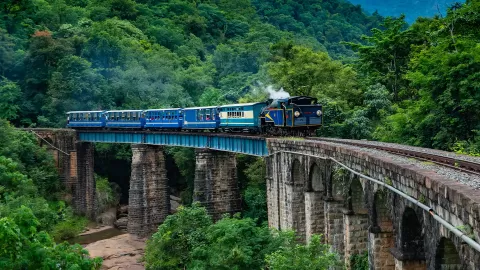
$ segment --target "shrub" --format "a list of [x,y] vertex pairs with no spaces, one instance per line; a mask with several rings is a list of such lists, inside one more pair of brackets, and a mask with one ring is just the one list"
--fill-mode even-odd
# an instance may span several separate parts
[[66,212],[64,220],[56,224],[53,229],[51,234],[56,241],[66,240],[75,237],[84,230],[88,223],[88,219],[84,217],[74,215],[69,207]]
[[96,176],[96,192],[98,207],[98,211],[101,213],[107,209],[115,206],[119,204],[120,198],[120,189],[116,183],[109,182],[107,178],[104,178]]

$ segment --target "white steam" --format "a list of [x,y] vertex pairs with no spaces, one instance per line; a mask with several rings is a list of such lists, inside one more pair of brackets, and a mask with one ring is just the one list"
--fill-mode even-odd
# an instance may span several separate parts
[[272,99],[283,99],[291,97],[289,96],[291,95],[282,88],[278,89],[280,90],[276,90],[273,88],[274,87],[270,85],[265,88],[265,91],[269,93],[269,98]]

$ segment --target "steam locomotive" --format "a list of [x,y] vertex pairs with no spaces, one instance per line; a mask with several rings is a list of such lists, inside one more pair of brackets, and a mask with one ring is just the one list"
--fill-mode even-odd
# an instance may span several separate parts
[[202,107],[136,110],[85,111],[75,111],[67,112],[67,127],[74,129],[103,129],[122,130],[126,129],[170,131],[190,131],[239,132],[245,132],[283,136],[289,135],[296,136],[306,136],[312,133],[322,125],[322,106],[318,104],[316,98],[305,96],[297,96],[280,99],[270,99],[265,102],[249,103]]

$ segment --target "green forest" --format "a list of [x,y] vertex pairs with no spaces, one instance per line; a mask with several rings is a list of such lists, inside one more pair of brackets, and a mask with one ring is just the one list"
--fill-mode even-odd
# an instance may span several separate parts
[[[380,13],[366,14],[361,6],[338,0],[235,0],[5,0],[0,3],[0,172],[0,269],[69,269],[98,269],[102,263],[97,259],[89,259],[81,246],[54,243],[77,234],[86,225],[86,219],[75,217],[46,150],[37,145],[34,136],[17,131],[13,127],[65,127],[67,111],[103,109],[141,109],[217,105],[240,102],[263,101],[268,97],[267,88],[283,89],[293,95],[308,95],[318,98],[324,109],[324,126],[317,131],[318,136],[378,140],[446,150],[480,156],[480,1],[452,4],[442,16],[419,19],[408,25],[404,17],[382,17]],[[145,263],[151,269],[224,269],[219,265],[234,264],[237,270],[267,267],[271,269],[323,269],[324,264],[337,264],[335,256],[315,238],[306,246],[296,245],[294,233],[279,234],[265,229],[266,210],[263,160],[238,156],[238,168],[246,208],[241,217],[227,217],[216,224],[198,206],[186,207],[167,220],[147,244]],[[190,205],[194,171],[194,153],[189,149],[169,148],[166,157],[173,162],[178,178],[175,184],[183,190],[182,201]],[[111,179],[111,161],[129,166],[129,148],[97,145],[96,160],[105,165],[96,173]],[[245,240],[233,254],[222,254],[222,247],[228,247],[240,239]],[[296,265],[309,268],[290,268],[292,257],[300,258]],[[181,226],[187,220],[199,225],[195,227]],[[205,253],[205,249],[218,250],[217,254]],[[317,261],[313,260],[318,253],[325,254]],[[246,233],[255,237],[246,239]]]

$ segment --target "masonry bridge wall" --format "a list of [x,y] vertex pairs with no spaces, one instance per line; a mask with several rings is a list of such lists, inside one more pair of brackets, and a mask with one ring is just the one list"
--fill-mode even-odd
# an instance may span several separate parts
[[300,241],[308,240],[312,234],[322,234],[327,243],[342,256],[347,268],[351,268],[351,258],[355,255],[367,252],[371,269],[480,269],[480,254],[433,219],[431,215],[407,200],[372,182],[359,178],[339,166],[329,158],[332,157],[355,170],[392,186],[430,206],[442,217],[455,226],[472,229],[473,236],[478,242],[480,229],[480,192],[431,172],[411,165],[402,164],[385,157],[376,157],[349,147],[307,140],[267,139],[270,156],[267,159],[267,193],[269,226],[280,229],[296,229]]
[[[143,144],[132,144],[132,162],[129,195],[129,208],[127,228],[128,232],[140,236],[147,236],[156,231],[158,226],[163,222],[170,212],[170,202],[164,146]],[[54,157],[62,182],[72,195],[72,206],[77,213],[93,219],[98,215],[95,189],[94,166],[94,143],[78,141],[77,134],[72,130],[34,129],[33,131],[39,139],[39,144],[45,145]],[[237,178],[235,154],[207,149],[197,149],[194,189],[194,199],[204,205],[215,220],[220,219],[224,213],[233,214],[241,211],[241,201]]]
[[[325,241],[342,256],[347,268],[351,268],[350,259],[357,254],[367,252],[371,269],[480,269],[480,254],[467,245],[437,222],[427,213],[410,202],[378,185],[355,176],[340,167],[329,158],[333,157],[353,169],[390,185],[430,206],[442,217],[455,226],[468,229],[478,242],[480,229],[480,192],[426,170],[410,165],[402,164],[384,157],[376,157],[350,147],[315,141],[279,139],[267,139],[269,156],[265,158],[267,165],[267,195],[269,226],[280,229],[296,229],[300,241],[306,241],[314,234],[323,234]],[[132,145],[132,174],[130,184],[130,196],[128,229],[131,233],[143,236],[152,233],[168,214],[169,207],[166,171],[163,147],[156,145]],[[75,130],[36,130],[40,144],[46,145],[54,156],[63,183],[73,194],[72,203],[77,212],[92,218],[96,215],[95,179],[93,170],[94,158],[94,144],[77,141]],[[234,213],[242,210],[237,180],[235,154],[205,149],[197,149],[196,154],[196,163],[194,195],[217,220],[224,213]]]

